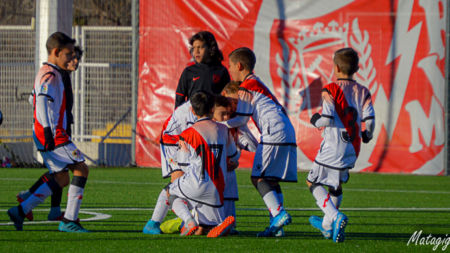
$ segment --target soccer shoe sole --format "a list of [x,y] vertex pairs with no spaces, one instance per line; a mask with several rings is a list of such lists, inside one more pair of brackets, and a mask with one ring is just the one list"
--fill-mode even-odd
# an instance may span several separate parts
[[345,238],[345,228],[348,222],[348,219],[346,215],[342,213],[339,212],[334,223],[333,230],[333,240],[335,243],[339,243],[344,242]]
[[211,238],[218,237],[223,237],[228,236],[233,229],[233,224],[234,226],[235,219],[233,216],[229,216],[220,224],[212,229],[207,235],[207,237],[213,237]]
[[58,229],[62,232],[77,233],[89,233],[92,231],[87,230],[82,227],[78,225],[73,222],[66,224],[64,222],[60,222]]
[[181,218],[177,218],[175,219],[169,220],[161,224],[160,228],[163,233],[166,234],[171,234],[177,232],[179,232],[181,229],[182,220]]
[[17,231],[23,231],[23,224],[24,218],[20,217],[18,214],[18,209],[16,214],[15,215],[13,209],[16,208],[17,210],[17,207],[13,207],[8,210],[7,213],[11,221],[13,221],[15,227]]
[[[31,209],[26,215],[25,217],[30,221],[33,221],[34,219],[33,213]],[[22,199],[19,195],[16,196],[18,203],[19,201],[19,205],[20,204],[26,200]]]
[[332,230],[327,230],[323,229],[322,225],[323,219],[317,216],[311,216],[309,219],[310,224],[315,228],[320,230],[323,235],[326,239],[331,239],[332,237]]
[[185,226],[181,229],[181,233],[180,236],[190,236],[194,234],[199,228],[199,227],[193,219],[192,219],[186,224],[185,222]]

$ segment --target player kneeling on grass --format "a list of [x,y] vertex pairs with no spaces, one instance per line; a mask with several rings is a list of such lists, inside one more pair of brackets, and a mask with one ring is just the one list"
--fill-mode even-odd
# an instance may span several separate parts
[[46,44],[49,55],[47,63],[38,71],[34,86],[34,114],[33,137],[36,145],[43,159],[53,178],[39,187],[34,193],[18,206],[8,210],[8,215],[13,222],[17,230],[23,230],[23,223],[26,214],[55,192],[59,192],[70,183],[69,170],[74,174],[68,193],[68,202],[64,217],[59,226],[59,230],[67,232],[89,232],[80,225],[77,221],[79,211],[89,170],[85,164],[83,155],[71,141],[66,132],[67,124],[65,117],[66,100],[64,98],[65,89],[59,69],[66,69],[74,54],[74,48],[75,40],[60,32],[56,32],[49,37]]
[[[235,201],[239,200],[237,183],[235,169],[238,167],[239,163],[229,162],[227,157],[227,177],[224,193],[224,217],[232,216],[236,219]],[[258,142],[246,125],[239,128],[233,128],[229,130],[235,141],[238,148],[242,150],[243,149],[255,153]],[[227,98],[223,96],[215,96],[215,105],[213,121],[219,122],[228,120],[231,114],[235,112],[231,110],[232,104],[230,101],[234,98]],[[161,224],[161,229],[165,234],[179,232],[184,224],[180,218],[176,218],[167,221]],[[236,98],[235,104],[237,104],[237,96],[240,82],[231,81],[224,89],[223,94],[234,95]],[[200,224],[199,229],[195,234],[205,234],[209,231]],[[233,229],[230,235],[235,235],[239,234],[237,230]],[[236,221],[233,227],[236,228]]]
[[[64,86],[65,97],[66,101],[66,122],[67,120],[66,131],[67,135],[72,139],[71,130],[71,124],[73,124],[72,108],[73,102],[73,94],[71,82],[70,78],[70,74],[78,69],[79,63],[83,54],[83,52],[79,46],[75,46],[74,49],[75,53],[75,57],[69,63],[67,69],[63,69],[61,68],[57,69],[61,75]],[[62,192],[62,188],[61,191],[54,191],[51,197],[51,208],[47,218],[50,221],[59,221],[63,220],[65,213],[61,211],[60,204],[61,206]],[[16,196],[18,202],[21,203],[27,199],[43,184],[53,179],[54,175],[49,172],[45,172],[28,190],[22,191]],[[26,218],[31,221],[34,219],[32,209],[26,214]],[[33,89],[30,96],[29,101],[32,106],[34,105],[34,89]]]
[[[191,127],[182,132],[179,138],[178,164],[184,167],[185,174],[181,177],[175,180],[170,186],[168,194],[169,201],[175,214],[184,221],[184,225],[181,231],[182,236],[193,235],[198,228],[198,223],[202,223],[206,225],[212,225],[212,223],[222,223],[208,232],[208,237],[227,236],[233,227],[234,217],[230,216],[223,220],[223,202],[227,171],[227,163],[226,158],[229,157],[231,162],[237,162],[240,156],[240,152],[236,148],[234,141],[227,127],[219,123],[212,121],[214,110],[214,96],[208,92],[200,91],[195,93],[191,99],[191,102],[194,113],[197,117],[197,122]],[[195,208],[198,215],[198,222],[195,220],[190,211]]]
[[270,225],[265,231],[258,234],[259,237],[278,236],[285,236],[282,227],[291,223],[292,217],[283,209],[283,196],[279,182],[297,182],[297,163],[295,131],[284,109],[267,87],[263,84],[261,80],[252,73],[256,62],[256,58],[252,50],[248,48],[238,48],[229,55],[229,71],[234,80],[242,82],[239,89],[236,113],[236,117],[224,122],[229,128],[240,127],[247,124],[251,116],[261,134],[261,141],[257,148],[253,165],[251,179],[253,184],[260,194],[269,210],[270,214]]
[[[342,198],[342,184],[347,182],[349,178],[349,169],[353,168],[359,155],[361,142],[367,143],[371,140],[375,125],[374,112],[371,95],[368,89],[353,80],[353,74],[357,72],[359,60],[357,52],[351,48],[343,48],[334,53],[334,72],[337,78],[336,82],[326,85],[322,91],[323,104],[322,109],[322,115],[315,113],[311,119],[311,124],[318,128],[325,127],[324,139],[307,178],[307,184],[319,207],[325,214],[323,220],[316,216],[310,216],[310,224],[321,231],[326,239],[332,238],[335,243],[343,242],[345,238],[345,228],[348,222],[346,215],[338,211]],[[365,122],[366,130],[361,132],[361,122]],[[323,187],[328,185],[329,193]]]
[[[177,162],[178,140],[178,136],[185,130],[194,124],[197,120],[197,119],[192,110],[192,106],[190,101],[187,101],[176,108],[172,115],[167,119],[163,126],[160,140],[161,162],[162,175],[164,179],[171,177],[171,181],[167,186],[162,189],[159,196],[151,218],[147,223],[143,230],[143,233],[148,234],[161,234],[161,224],[165,217],[170,207],[167,196],[167,190],[172,182],[184,174],[182,166],[181,168]],[[179,220],[170,220],[169,229],[172,227],[179,228],[181,221]]]

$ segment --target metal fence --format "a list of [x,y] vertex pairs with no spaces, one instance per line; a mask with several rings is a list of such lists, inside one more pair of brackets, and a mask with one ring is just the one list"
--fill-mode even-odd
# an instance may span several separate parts
[[[72,84],[74,91],[74,108],[73,141],[84,154],[89,165],[123,166],[130,163],[131,155],[131,93],[132,27],[73,27],[73,36],[82,47],[84,54],[78,70],[72,74]],[[0,85],[1,91],[0,109],[3,113],[5,118],[4,122],[0,129],[0,139],[2,143],[0,149],[0,160],[5,157],[22,166],[39,166],[37,162],[42,161],[33,153],[32,132],[32,108],[27,99],[33,85],[36,71],[34,66],[35,52],[35,32],[31,27],[15,26],[1,26],[0,31]]]

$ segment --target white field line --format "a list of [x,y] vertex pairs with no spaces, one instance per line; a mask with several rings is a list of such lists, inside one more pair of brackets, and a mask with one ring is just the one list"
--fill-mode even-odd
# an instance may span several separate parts
[[[344,188],[344,191],[348,191],[371,192],[388,192],[397,193],[430,194],[449,194],[450,196],[450,191],[427,191],[405,190],[401,190],[379,189],[358,189]],[[147,182],[113,181],[103,181],[89,180],[88,183],[113,184],[125,184],[148,185],[160,185],[164,186],[168,183],[157,183]],[[9,178],[0,178],[0,181],[35,181],[38,179],[31,179]],[[310,189],[306,187],[291,187],[287,186],[287,187],[283,186],[282,189],[291,189],[306,190]],[[254,186],[250,185],[238,185],[239,188],[254,188]]]
[[[80,221],[84,222],[109,219],[112,215],[94,212],[91,211],[150,211],[154,208],[87,208],[79,211],[79,213],[94,215],[94,217],[84,219],[80,219]],[[450,211],[450,208],[417,208],[413,207],[409,208],[395,208],[397,207],[387,208],[370,207],[368,208],[340,208],[340,211],[404,211]],[[286,208],[287,211],[320,211],[320,208]],[[24,224],[37,224],[54,223],[58,223],[61,221],[25,221]],[[241,211],[267,211],[267,208],[236,208],[236,210]],[[9,226],[15,224],[12,222],[5,223],[0,223],[0,226]],[[43,212],[44,211],[48,212],[48,209],[34,209],[33,211]],[[7,209],[0,209],[0,212],[7,212]]]
[[[111,218],[112,216],[108,214],[99,213],[93,212],[89,212],[84,210],[80,210],[79,213],[89,214],[90,215],[94,215],[94,217],[92,217],[84,219],[80,219],[80,221],[84,222],[89,221],[103,220]],[[60,223],[60,221],[25,221],[24,224],[36,224],[55,223]],[[8,222],[6,223],[0,223],[0,226],[4,226],[13,225],[15,224],[12,222]],[[32,211],[48,211],[48,209],[36,209]],[[4,212],[2,211],[6,212],[8,210],[4,209],[6,210],[0,210],[0,211]]]

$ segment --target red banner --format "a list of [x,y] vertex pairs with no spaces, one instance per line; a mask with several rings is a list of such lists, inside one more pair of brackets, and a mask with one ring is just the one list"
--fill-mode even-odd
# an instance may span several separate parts
[[[322,140],[322,132],[309,125],[309,118],[316,112],[321,110],[321,91],[323,86],[334,81],[332,56],[335,50],[345,47],[352,47],[360,53],[360,69],[354,78],[361,84],[369,88],[372,93],[376,115],[376,126],[374,138],[369,144],[362,144],[360,154],[354,171],[430,174],[442,174],[444,167],[444,138],[445,56],[446,0],[406,0],[390,1],[352,0],[277,1],[268,0],[242,1],[160,1],[140,0],[139,86],[136,161],[139,166],[160,167],[159,135],[163,124],[174,108],[175,91],[180,75],[190,60],[188,38],[200,30],[208,30],[214,34],[225,57],[224,65],[228,67],[228,55],[233,49],[244,46],[254,49],[257,59],[255,73],[270,88],[285,107],[296,130],[298,149],[298,169],[310,169]],[[251,167],[253,159],[252,154],[245,154],[241,159],[241,167]],[[251,122],[250,127],[256,130]]]

